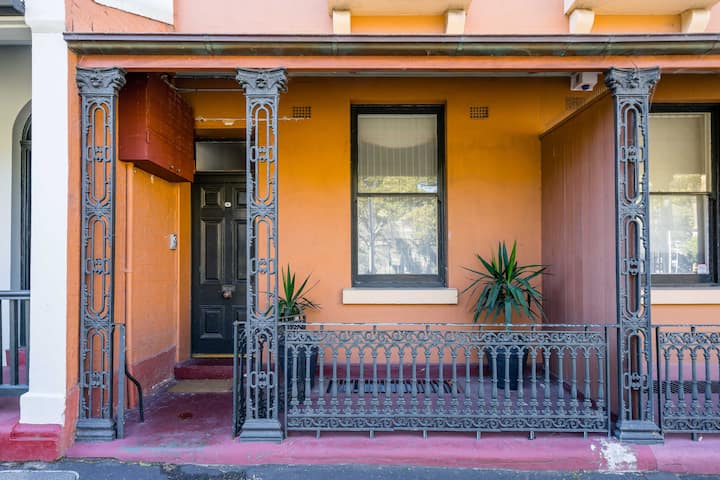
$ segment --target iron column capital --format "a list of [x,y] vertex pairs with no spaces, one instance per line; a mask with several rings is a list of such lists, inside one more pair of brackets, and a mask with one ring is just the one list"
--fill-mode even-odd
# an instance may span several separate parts
[[285,68],[265,69],[253,69],[237,68],[236,79],[243,89],[246,96],[251,95],[276,95],[287,91],[287,72]]
[[617,68],[613,67],[608,69],[605,75],[605,84],[615,96],[620,95],[648,95],[660,78],[660,68],[656,67],[644,69],[632,68]]
[[77,67],[76,72],[76,80],[80,95],[116,95],[126,82],[126,73],[124,69],[118,67],[100,68],[89,68]]

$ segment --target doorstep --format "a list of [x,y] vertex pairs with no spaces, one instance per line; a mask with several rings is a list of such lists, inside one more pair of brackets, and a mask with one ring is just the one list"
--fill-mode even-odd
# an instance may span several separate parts
[[22,461],[35,460],[50,461],[57,460],[61,455],[62,426],[58,425],[46,425],[24,424],[19,423],[19,397],[0,397],[0,461]]

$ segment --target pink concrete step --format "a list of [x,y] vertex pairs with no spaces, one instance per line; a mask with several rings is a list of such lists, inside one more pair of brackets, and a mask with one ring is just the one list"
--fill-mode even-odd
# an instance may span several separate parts
[[174,369],[175,379],[180,380],[207,379],[229,379],[233,377],[233,362],[231,358],[209,358],[207,359],[198,358],[191,359],[176,365]]

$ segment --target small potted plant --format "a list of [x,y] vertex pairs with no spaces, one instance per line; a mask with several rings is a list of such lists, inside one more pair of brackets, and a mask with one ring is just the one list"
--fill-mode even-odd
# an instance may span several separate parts
[[[484,322],[490,319],[495,323],[501,317],[507,330],[511,326],[513,314],[524,315],[531,321],[536,321],[540,317],[545,318],[542,293],[533,285],[533,281],[545,272],[546,266],[537,264],[519,265],[517,261],[517,242],[513,243],[510,254],[504,241],[498,244],[497,255],[493,254],[489,260],[476,253],[476,257],[484,268],[478,270],[465,267],[474,277],[471,283],[464,289],[463,293],[470,292],[472,297],[473,321],[477,322],[482,314]],[[518,352],[523,351],[523,369],[530,351],[521,345],[506,345],[496,348],[496,369],[495,376],[498,380],[498,388],[505,388],[506,359],[509,359],[510,389],[516,390],[518,386]]]
[[[287,329],[306,329],[306,310],[313,309],[320,309],[319,305],[310,300],[307,295],[315,285],[309,286],[310,274],[301,283],[297,283],[295,274],[289,266],[281,270],[282,284],[282,291],[278,299],[278,318],[280,330],[279,355],[280,368],[284,371],[286,362],[286,352],[284,339]],[[297,356],[297,372],[294,372],[292,367],[293,357],[287,359],[288,372],[284,372],[286,380],[285,385],[292,386],[296,382],[300,400],[304,400],[305,379],[309,374],[311,383],[311,389],[314,385],[314,373],[317,369],[318,357],[318,348],[311,348],[310,355],[310,371],[306,373],[306,349],[299,345]]]

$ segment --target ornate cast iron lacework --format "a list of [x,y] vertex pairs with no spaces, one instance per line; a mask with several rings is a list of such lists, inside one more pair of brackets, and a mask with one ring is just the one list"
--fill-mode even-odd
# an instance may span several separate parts
[[620,439],[637,442],[656,442],[661,440],[655,419],[652,372],[652,342],[650,328],[649,210],[648,155],[648,118],[651,92],[659,77],[659,69],[612,69],[607,72],[605,81],[614,96],[616,146],[615,163],[616,175],[617,315],[620,332],[618,336],[619,386],[619,416],[617,424],[617,433]]
[[609,332],[616,326],[543,325],[541,331],[530,325],[527,330],[485,330],[483,326],[460,324],[320,324],[310,329],[284,328],[284,356],[285,425],[287,430],[332,431],[360,430],[373,432],[380,430],[446,431],[528,431],[532,437],[537,431],[598,432],[609,433],[610,423],[607,393]]
[[707,432],[720,433],[720,328],[716,325],[664,325],[657,327],[658,377],[658,388],[662,429],[666,432],[689,432],[695,436],[699,433]]
[[81,100],[81,160],[82,164],[81,211],[80,372],[79,385],[80,389],[79,412],[76,434],[78,440],[110,440],[116,437],[116,420],[113,414],[113,356],[114,318],[113,311],[114,289],[114,224],[116,141],[116,112],[118,92],[125,83],[125,72],[118,68],[89,69],[77,68],[76,78]]
[[[253,69],[238,69],[236,78],[244,90],[246,99],[247,179],[247,205],[248,209],[247,230],[247,301],[246,352],[245,419],[240,436],[241,440],[261,440],[282,441],[282,432],[279,421],[278,406],[279,400],[277,355],[278,351],[277,300],[278,289],[277,246],[277,125],[279,94],[286,90],[286,73],[284,69],[257,70]],[[235,378],[235,384],[239,383],[241,379]]]

